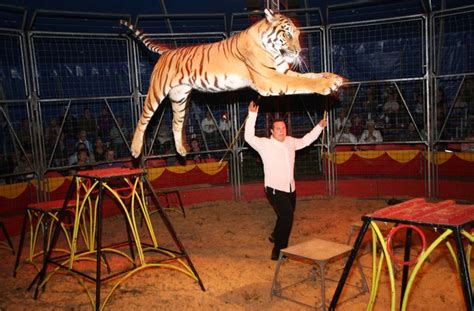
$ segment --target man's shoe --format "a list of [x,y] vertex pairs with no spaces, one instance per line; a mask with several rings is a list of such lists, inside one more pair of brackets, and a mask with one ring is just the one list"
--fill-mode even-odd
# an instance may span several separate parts
[[271,260],[276,261],[279,259],[280,250],[276,248],[274,248],[272,249]]

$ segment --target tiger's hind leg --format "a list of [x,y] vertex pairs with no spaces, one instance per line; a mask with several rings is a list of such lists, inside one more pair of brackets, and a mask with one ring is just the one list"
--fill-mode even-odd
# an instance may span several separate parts
[[142,150],[143,146],[144,134],[147,127],[149,123],[151,118],[161,102],[162,102],[163,98],[158,98],[154,97],[150,91],[145,100],[143,111],[136,127],[133,138],[131,146],[131,153],[134,158],[138,158]]
[[192,88],[187,85],[179,85],[170,90],[169,95],[170,100],[172,105],[173,113],[172,129],[175,142],[175,147],[177,152],[182,156],[186,156],[187,152],[185,145],[185,136],[183,132],[184,121],[186,114],[186,110]]

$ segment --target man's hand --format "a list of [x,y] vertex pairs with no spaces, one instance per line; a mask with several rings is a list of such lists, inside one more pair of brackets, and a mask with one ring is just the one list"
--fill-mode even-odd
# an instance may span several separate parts
[[254,112],[258,113],[259,107],[260,106],[256,105],[254,101],[251,101],[249,105],[249,109],[248,107],[249,112]]
[[318,124],[320,126],[324,128],[327,126],[327,119],[324,118],[320,120]]

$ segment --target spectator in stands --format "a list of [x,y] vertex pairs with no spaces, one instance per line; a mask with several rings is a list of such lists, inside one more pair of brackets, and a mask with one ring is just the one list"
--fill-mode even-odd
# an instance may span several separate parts
[[68,159],[68,165],[73,165],[77,164],[78,160],[78,153],[84,150],[89,154],[89,152],[87,146],[83,143],[79,143],[76,145],[76,149],[74,152]]
[[190,154],[190,157],[196,164],[199,163],[203,162],[202,154],[200,152],[201,150],[199,142],[196,138],[193,138],[190,142],[190,152],[193,154]]
[[217,140],[217,127],[213,117],[212,116],[211,112],[208,111],[205,118],[203,119],[201,123],[201,127],[204,133],[206,140],[208,146],[211,147],[214,145]]
[[28,118],[22,118],[20,128],[17,133],[17,136],[22,146],[25,150],[26,151],[31,152],[31,141],[30,124]]
[[353,144],[357,144],[357,138],[350,132],[350,128],[349,127],[345,127],[342,133],[340,133],[337,139],[337,143],[344,143]]
[[413,93],[413,99],[414,115],[415,123],[420,126],[422,126],[424,122],[423,123],[424,113],[424,107],[423,98],[419,90],[415,90]]
[[106,153],[107,149],[102,140],[100,137],[97,137],[94,144],[94,152],[93,150],[94,158],[95,162],[101,162],[105,160],[106,158]]
[[94,139],[97,135],[98,128],[97,123],[95,119],[92,115],[90,110],[88,107],[84,108],[83,115],[78,121],[79,130],[85,130],[92,139]]
[[46,148],[48,152],[51,152],[53,149],[59,136],[60,136],[60,131],[61,129],[56,118],[52,118],[49,125],[46,129],[45,132]]
[[116,161],[115,154],[115,152],[113,148],[109,148],[106,150],[105,159],[105,163],[103,163],[97,166],[97,168],[103,169],[103,168],[122,167],[122,163],[118,162],[114,162]]
[[398,123],[398,115],[400,110],[400,106],[398,98],[398,94],[396,90],[393,88],[389,88],[388,91],[388,96],[387,100],[384,104],[383,109],[385,120],[385,128],[389,128]]
[[404,141],[419,141],[420,139],[420,137],[417,132],[414,124],[410,122],[407,127],[402,134],[401,138],[403,142]]
[[368,143],[379,143],[383,141],[382,135],[381,135],[380,131],[376,130],[375,127],[375,122],[372,120],[368,121],[367,122],[367,129],[363,132],[361,137],[360,138],[359,143],[365,144]]
[[66,137],[64,132],[63,131],[60,135],[56,149],[54,152],[54,158],[53,156],[55,166],[64,166],[68,165],[68,153],[69,155],[68,148],[65,138]]
[[343,126],[350,129],[351,125],[351,121],[347,119],[346,114],[347,116],[346,110],[347,109],[343,108],[339,110],[338,116],[335,121],[335,131],[336,135],[337,135],[343,132]]
[[159,145],[159,150],[160,154],[166,154],[170,153],[172,143],[172,139],[171,134],[169,128],[165,123],[166,122],[161,122],[159,129],[158,128],[157,138]]
[[446,100],[444,90],[440,87],[438,87],[436,91],[436,121],[437,123],[436,128],[440,131],[442,127],[445,120],[445,115],[446,117],[445,110]]
[[[14,174],[19,174],[33,171],[34,170],[33,165],[33,158],[32,153],[28,152],[25,154],[21,154],[19,159],[13,171]],[[33,172],[29,174],[25,174],[21,175],[15,177],[15,180],[20,181],[24,181],[32,179],[34,176]]]
[[364,127],[363,122],[360,116],[355,114],[351,122],[350,132],[359,140],[364,130]]
[[[11,156],[10,156],[5,153],[0,153],[0,176],[10,174],[13,172],[14,168],[14,164]],[[0,178],[0,184],[7,184],[11,182],[10,176],[5,178]]]
[[[219,129],[222,133],[226,140],[229,140],[230,136],[230,121],[227,112],[223,112],[219,121]],[[223,143],[223,147],[225,147],[224,145]]]
[[[116,118],[117,123],[112,128],[109,133],[110,141],[110,146],[115,150],[117,158],[121,158],[126,156],[129,154],[127,146],[123,138],[129,139],[130,132],[124,124],[122,117],[118,116]],[[123,133],[123,137],[122,136]]]
[[366,94],[366,98],[362,104],[364,111],[365,115],[367,116],[367,120],[375,119],[377,110],[378,102],[378,97],[376,93],[376,89],[374,85],[372,85],[367,88]]
[[461,151],[466,152],[474,152],[474,129],[473,127],[470,131],[469,135],[464,139],[465,141],[461,146]]
[[76,147],[80,144],[84,144],[86,147],[89,154],[92,153],[93,150],[92,145],[89,141],[87,137],[87,133],[85,130],[81,130],[78,134],[78,139],[76,143]]
[[112,127],[113,121],[113,120],[109,111],[107,107],[103,107],[100,114],[99,119],[99,135],[103,140],[105,142],[109,141],[109,134]]
[[82,149],[77,152],[77,161],[71,164],[76,167],[70,169],[69,174],[72,175],[76,174],[78,171],[91,169],[91,165],[90,167],[91,162],[88,151],[86,149]]
[[[67,141],[71,140],[73,144],[79,130],[78,126],[78,122],[76,117],[73,113],[71,108],[70,108],[65,122],[64,125],[63,131],[65,132],[66,136],[66,141]],[[67,109],[68,105],[64,106],[64,113],[66,113]]]

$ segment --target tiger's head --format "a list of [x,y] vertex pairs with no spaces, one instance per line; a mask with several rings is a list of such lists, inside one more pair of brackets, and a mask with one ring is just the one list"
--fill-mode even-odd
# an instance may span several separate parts
[[301,50],[299,39],[300,32],[290,18],[267,9],[265,9],[265,16],[268,26],[268,28],[263,33],[261,37],[262,43],[267,51],[269,51],[274,57],[281,56],[287,64],[295,64],[299,62],[299,54]]

